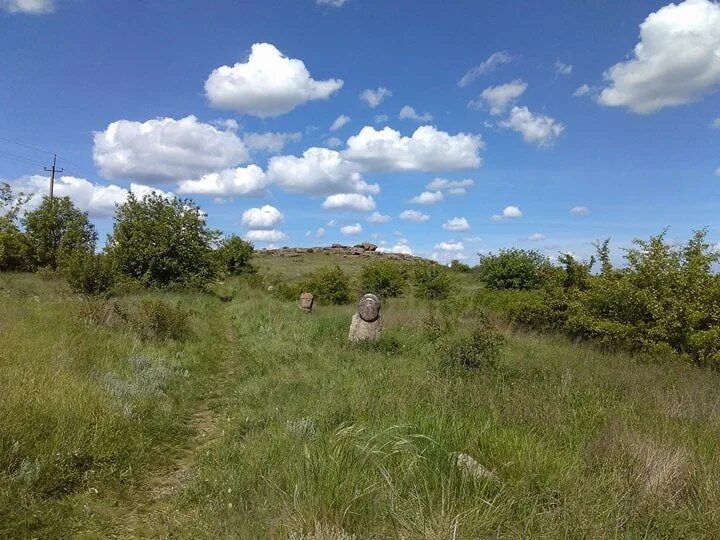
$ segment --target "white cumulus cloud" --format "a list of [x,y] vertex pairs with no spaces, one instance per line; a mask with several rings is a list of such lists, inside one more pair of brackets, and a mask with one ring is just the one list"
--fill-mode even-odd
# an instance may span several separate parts
[[374,199],[370,196],[353,193],[341,193],[328,196],[321,206],[326,209],[333,209],[359,211],[361,212],[374,210],[376,206]]
[[502,216],[503,218],[507,218],[509,219],[522,217],[522,213],[518,206],[508,206],[503,209]]
[[514,130],[521,133],[525,142],[536,145],[543,148],[551,147],[557,138],[562,134],[565,129],[565,125],[550,117],[545,115],[532,113],[527,107],[520,107],[516,106],[511,109],[509,117],[505,120],[500,122],[500,126]]
[[360,95],[360,99],[364,101],[371,108],[375,108],[379,106],[385,99],[392,96],[392,91],[387,88],[383,87],[379,87],[376,89],[365,89]]
[[248,152],[243,142],[231,131],[222,131],[211,125],[199,122],[193,115],[177,120],[170,118],[159,118],[142,122],[123,120],[112,122],[106,130],[94,133],[93,159],[101,174],[107,178],[130,178],[141,181],[158,182],[178,180],[197,177],[212,171],[228,168],[248,159]]
[[599,103],[610,106],[624,106],[638,114],[648,114],[664,108],[688,103],[713,90],[720,82],[720,4],[709,0],[687,0],[677,4],[671,3],[650,14],[640,26],[640,41],[635,47],[633,56],[630,60],[618,63],[609,68],[604,74],[607,84],[598,97]]
[[209,173],[195,180],[184,180],[178,183],[178,193],[189,194],[210,195],[222,197],[227,196],[259,196],[263,194],[269,182],[265,173],[256,165],[250,165],[246,167],[240,167]]
[[274,45],[267,43],[254,43],[247,62],[221,66],[212,71],[205,83],[205,91],[211,106],[219,108],[229,109],[263,118],[277,116],[289,112],[298,106],[311,100],[326,99],[343,87],[343,81],[338,79],[314,80],[302,60],[285,57]]
[[446,241],[447,242],[442,242],[435,245],[435,249],[438,249],[442,251],[460,251],[464,250],[464,246],[462,242]]
[[349,117],[345,115],[339,115],[334,121],[330,127],[330,131],[335,131],[340,129],[347,124],[347,123],[351,121],[350,117]]
[[571,214],[576,215],[585,215],[589,213],[589,211],[588,207],[584,206],[575,206],[570,209]]
[[277,242],[283,240],[287,238],[286,234],[279,230],[272,229],[270,230],[263,229],[259,230],[249,230],[245,235],[245,239],[256,242]]
[[444,199],[443,193],[440,191],[426,191],[410,199],[410,203],[426,205],[434,204]]
[[460,133],[453,135],[438,130],[431,126],[422,126],[417,128],[411,137],[402,136],[400,132],[388,127],[378,130],[370,126],[366,126],[357,134],[347,140],[347,148],[344,152],[345,157],[361,164],[369,170],[380,171],[423,171],[427,172],[456,169],[477,168],[481,163],[479,152],[484,147],[484,143],[479,135]]
[[339,152],[325,148],[312,147],[306,150],[301,157],[291,156],[276,156],[271,158],[268,163],[267,176],[274,182],[286,191],[316,195],[330,195],[336,193],[370,193],[375,194],[379,192],[379,186],[375,184],[368,184],[362,177],[357,164],[347,160]]
[[277,209],[270,205],[265,205],[260,208],[251,208],[245,211],[242,215],[242,224],[245,228],[258,230],[265,229],[273,229],[284,220],[284,215]]
[[455,217],[448,220],[442,225],[443,229],[451,231],[466,231],[470,229],[470,225],[468,221],[465,217]]
[[573,65],[569,65],[557,60],[554,65],[555,70],[557,74],[562,75],[570,75],[573,69]]
[[375,211],[372,215],[367,218],[367,221],[373,223],[385,223],[391,220],[391,216],[382,214],[382,213]]
[[430,220],[430,216],[421,212],[414,210],[406,210],[400,213],[399,218],[403,220],[415,222],[422,222]]
[[400,110],[399,115],[399,119],[409,119],[414,120],[420,122],[430,122],[433,120],[433,116],[428,112],[421,114],[417,113],[413,107],[406,105]]
[[480,64],[469,69],[461,78],[458,82],[458,86],[465,87],[478,77],[493,70],[502,64],[506,64],[512,61],[512,57],[507,51],[499,51],[492,54],[490,57]]
[[492,115],[500,115],[504,113],[510,105],[514,104],[517,99],[524,93],[528,85],[520,78],[508,83],[496,86],[492,86],[484,89],[481,93],[479,101],[470,101],[469,107],[478,109],[484,106],[487,107]]
[[362,233],[363,230],[361,225],[359,223],[355,223],[355,224],[343,226],[340,230],[342,234],[349,236],[353,236]]
[[35,15],[44,14],[53,12],[55,8],[55,0],[0,0],[0,9],[13,14],[15,13],[19,13]]
[[450,180],[443,178],[436,178],[426,185],[426,189],[430,191],[444,191],[452,195],[465,194],[468,187],[472,186],[475,182],[471,179],[455,180]]
[[243,136],[243,141],[250,150],[257,151],[264,151],[275,154],[281,152],[285,145],[290,142],[299,142],[302,137],[302,133],[298,132],[287,133],[277,132],[267,132],[265,133],[248,133]]

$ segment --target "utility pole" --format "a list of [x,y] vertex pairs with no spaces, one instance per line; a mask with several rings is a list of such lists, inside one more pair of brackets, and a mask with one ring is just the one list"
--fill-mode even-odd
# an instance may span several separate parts
[[64,172],[64,169],[56,169],[56,162],[57,156],[55,153],[54,156],[53,163],[51,168],[45,167],[43,171],[51,172],[50,184],[49,189],[49,197],[52,202],[54,193],[54,188],[55,172]]

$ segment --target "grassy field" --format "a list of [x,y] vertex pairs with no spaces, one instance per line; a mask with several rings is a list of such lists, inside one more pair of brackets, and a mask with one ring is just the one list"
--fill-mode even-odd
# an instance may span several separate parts
[[[25,275],[1,275],[0,284],[0,538],[268,538],[319,539],[409,538],[716,538],[720,529],[720,378],[717,373],[678,363],[639,363],[630,357],[605,353],[555,337],[505,330],[507,345],[497,367],[466,370],[444,368],[432,320],[456,329],[474,323],[475,311],[459,298],[433,306],[408,296],[384,304],[385,336],[377,346],[348,346],[346,337],[353,306],[319,306],[311,316],[272,296],[258,280],[232,282],[238,293],[231,303],[210,294],[131,293],[112,300],[89,300],[70,294],[61,280]],[[360,271],[360,259],[334,259],[321,253],[289,258],[258,256],[256,263],[273,280],[295,279],[321,265],[336,262],[354,276]],[[191,314],[183,339],[164,338],[144,315],[158,298]],[[485,467],[486,475],[458,465],[458,454],[467,454]],[[472,277],[458,274],[460,292],[472,288]]]

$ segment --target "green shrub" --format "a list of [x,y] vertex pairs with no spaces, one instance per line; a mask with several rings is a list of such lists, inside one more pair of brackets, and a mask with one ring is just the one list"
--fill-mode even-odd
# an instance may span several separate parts
[[247,273],[256,272],[256,268],[252,266],[250,262],[254,249],[252,244],[243,240],[235,234],[222,242],[219,248],[214,252],[222,272],[228,275],[235,276]]
[[498,254],[479,255],[479,263],[476,268],[480,280],[489,288],[499,290],[511,289],[520,290],[538,289],[549,279],[554,270],[548,258],[539,252],[533,250],[513,249],[500,250]]
[[203,288],[216,277],[220,269],[211,247],[217,240],[219,233],[207,227],[204,214],[192,201],[166,197],[154,192],[139,200],[131,194],[123,205],[118,208],[113,231],[108,243],[108,251],[117,261],[119,272],[126,276],[137,280],[147,287],[160,288]]
[[407,284],[408,278],[408,272],[405,266],[393,261],[378,260],[370,263],[364,266],[360,277],[360,281],[363,292],[376,294],[382,298],[388,298],[400,296],[403,292]]
[[447,298],[450,294],[452,289],[452,284],[450,276],[447,269],[437,264],[429,263],[420,263],[414,268],[413,277],[416,297],[429,300],[438,300]]
[[144,299],[130,312],[125,311],[125,316],[140,335],[145,339],[166,339],[181,340],[187,338],[190,333],[190,314],[184,310],[158,299]]
[[505,344],[505,338],[500,334],[486,327],[479,327],[466,334],[453,335],[442,341],[439,350],[442,367],[467,369],[488,368],[495,369]]
[[97,238],[97,234],[86,213],[76,208],[69,197],[57,197],[52,199],[45,197],[39,207],[24,216],[23,221],[29,249],[31,263],[34,268],[48,267],[56,270],[64,257],[78,250],[94,251]]
[[350,303],[354,299],[351,288],[350,279],[347,275],[338,265],[334,267],[324,267],[319,269],[304,280],[300,282],[295,290],[299,293],[302,292],[308,292],[312,293],[316,301],[322,304],[333,304],[337,305]]
[[67,281],[70,287],[74,292],[92,295],[109,295],[114,287],[117,275],[116,267],[112,258],[104,254],[97,254],[83,250],[78,250],[64,256],[61,262],[60,272]]
[[450,263],[450,269],[456,271],[464,273],[470,272],[472,269],[468,264],[464,263],[457,259],[453,259]]

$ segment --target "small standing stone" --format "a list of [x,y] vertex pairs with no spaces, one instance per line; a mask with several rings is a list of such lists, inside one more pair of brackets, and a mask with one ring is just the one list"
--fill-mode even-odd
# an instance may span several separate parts
[[305,292],[300,294],[299,301],[299,306],[301,310],[307,313],[311,313],[313,308],[314,302],[314,296],[310,292]]
[[359,301],[357,307],[357,313],[353,315],[348,338],[350,342],[369,341],[376,341],[380,338],[382,331],[382,320],[380,312],[380,302],[378,297],[373,294],[366,294]]

